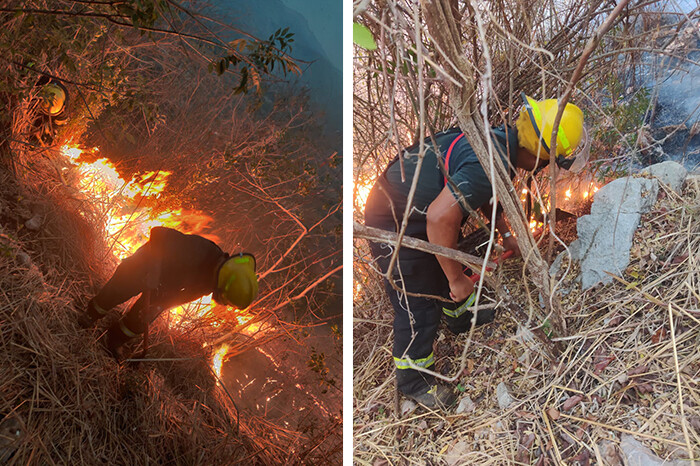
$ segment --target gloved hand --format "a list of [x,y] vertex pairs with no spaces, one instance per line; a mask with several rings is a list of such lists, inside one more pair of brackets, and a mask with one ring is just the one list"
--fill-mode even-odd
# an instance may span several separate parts
[[573,164],[576,159],[576,157],[566,157],[562,155],[558,155],[556,159],[556,162],[559,167],[566,170],[569,170]]

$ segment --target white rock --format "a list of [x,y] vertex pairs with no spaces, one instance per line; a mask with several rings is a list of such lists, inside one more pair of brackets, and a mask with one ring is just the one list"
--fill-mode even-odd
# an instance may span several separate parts
[[467,456],[470,451],[469,443],[465,440],[460,440],[455,444],[450,447],[442,458],[448,466],[454,466],[467,464]]
[[616,214],[620,213],[624,214],[635,213],[639,214],[647,212],[655,203],[658,195],[658,181],[649,179],[629,177],[623,177],[612,181],[601,188],[595,195],[593,204],[591,208],[591,215],[601,215],[610,212]]
[[502,410],[506,409],[513,403],[513,399],[510,394],[504,382],[502,382],[497,385],[496,393],[499,406]]
[[410,400],[406,399],[404,399],[401,404],[400,409],[402,416],[403,416],[411,412],[416,409],[417,405],[416,403]]
[[683,463],[682,461],[665,461],[653,454],[653,452],[646,447],[640,442],[634,439],[633,435],[623,434],[621,440],[620,448],[625,456],[629,466],[680,466],[683,464],[688,464],[687,462]]
[[465,396],[465,397],[461,399],[456,409],[456,414],[469,413],[475,411],[476,407],[472,400],[471,400],[469,396]]
[[680,193],[688,173],[684,166],[674,161],[665,161],[645,168],[640,172],[643,174],[648,174],[656,178],[676,192]]
[[33,231],[38,231],[42,225],[42,221],[41,216],[37,214],[25,222],[25,227],[30,230]]
[[599,283],[610,283],[612,279],[607,272],[620,276],[629,263],[629,252],[634,234],[638,226],[642,214],[648,211],[656,201],[658,192],[658,181],[641,178],[625,177],[612,181],[597,192],[591,210],[591,214],[581,217],[577,221],[577,230],[578,238],[570,247],[576,251],[576,258],[580,260],[581,268],[581,284],[583,289],[587,289]]
[[16,253],[16,257],[21,266],[29,267],[32,263],[31,259],[29,255],[23,251],[19,251]]

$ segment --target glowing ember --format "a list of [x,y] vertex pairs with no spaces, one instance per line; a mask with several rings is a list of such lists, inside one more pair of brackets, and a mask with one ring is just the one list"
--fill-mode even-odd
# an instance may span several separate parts
[[70,147],[66,145],[61,148],[62,153],[67,157],[74,161],[75,161],[79,158],[83,151],[80,148],[76,147]]
[[529,224],[530,229],[533,234],[536,234],[541,231],[545,224],[534,219],[532,219]]
[[565,193],[565,199],[568,200],[571,198],[572,194],[571,189],[567,189]]
[[224,343],[215,353],[212,360],[212,367],[217,377],[221,378],[221,371],[223,362],[230,346]]

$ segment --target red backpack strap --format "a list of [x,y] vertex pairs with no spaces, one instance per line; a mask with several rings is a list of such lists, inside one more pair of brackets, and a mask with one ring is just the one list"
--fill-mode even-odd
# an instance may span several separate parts
[[[464,135],[464,133],[460,133],[453,141],[450,145],[447,152],[445,159],[445,171],[448,175],[449,173],[449,160],[453,149],[455,145]],[[445,175],[444,180],[444,185],[447,185],[447,178]]]

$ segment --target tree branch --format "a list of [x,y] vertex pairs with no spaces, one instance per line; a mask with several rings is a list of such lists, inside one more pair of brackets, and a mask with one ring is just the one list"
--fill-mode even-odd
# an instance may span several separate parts
[[[413,249],[449,258],[471,267],[478,268],[483,267],[484,259],[453,249],[438,245],[412,237],[403,236],[400,245]],[[398,234],[388,231],[363,225],[353,221],[353,237],[377,242],[381,242],[394,245],[398,239]],[[490,261],[486,261],[486,267],[495,268],[496,264]]]

